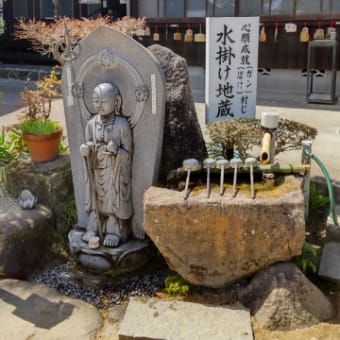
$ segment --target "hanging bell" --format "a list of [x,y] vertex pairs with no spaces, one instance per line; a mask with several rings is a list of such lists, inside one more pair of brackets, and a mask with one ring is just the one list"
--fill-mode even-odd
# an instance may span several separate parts
[[323,28],[321,28],[321,23],[320,21],[318,27],[315,31],[313,35],[313,39],[316,40],[324,40],[325,38],[325,32]]
[[326,39],[331,40],[336,40],[336,28],[334,27],[334,23],[332,20],[330,23],[330,26],[327,28]]
[[310,39],[309,30],[305,22],[304,26],[300,32],[300,42],[309,42]]
[[182,34],[178,31],[174,33],[173,38],[174,41],[178,41],[182,40]]
[[205,42],[206,38],[205,40],[205,35],[206,34],[202,33],[202,27],[200,23],[200,32],[195,34],[194,37],[194,42]]
[[260,31],[259,40],[261,42],[266,42],[266,35],[265,28],[264,24],[263,24]]
[[193,40],[193,31],[194,30],[190,29],[190,25],[188,25],[188,29],[186,31],[184,38],[184,42],[192,42]]
[[158,28],[156,24],[155,28],[155,32],[153,34],[153,41],[159,41],[160,39],[160,34],[158,32]]
[[278,35],[279,23],[277,22],[275,23],[274,36],[274,42],[277,42],[278,40]]

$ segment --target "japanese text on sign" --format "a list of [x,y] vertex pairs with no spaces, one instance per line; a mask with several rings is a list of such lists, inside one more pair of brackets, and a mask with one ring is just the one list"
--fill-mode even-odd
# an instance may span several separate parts
[[254,118],[256,109],[257,68],[258,54],[258,41],[259,17],[233,17],[231,18],[207,18],[206,26],[207,30],[206,61],[206,122],[228,119],[237,118]]

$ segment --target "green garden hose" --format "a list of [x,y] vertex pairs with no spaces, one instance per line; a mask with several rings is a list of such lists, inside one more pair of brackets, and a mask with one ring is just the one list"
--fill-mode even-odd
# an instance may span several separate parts
[[330,213],[335,225],[339,226],[337,219],[337,216],[335,210],[335,200],[334,195],[333,188],[329,174],[326,168],[319,158],[306,149],[305,154],[316,162],[319,166],[326,180],[326,181],[330,203]]

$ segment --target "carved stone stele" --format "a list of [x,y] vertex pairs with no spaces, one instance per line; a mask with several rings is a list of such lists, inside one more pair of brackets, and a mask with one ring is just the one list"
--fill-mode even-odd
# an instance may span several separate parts
[[[78,220],[77,227],[69,235],[71,252],[75,254],[80,262],[93,269],[104,270],[109,270],[121,267],[124,257],[134,258],[130,250],[139,258],[130,266],[143,261],[146,241],[142,242],[144,238],[143,217],[143,194],[149,187],[157,182],[163,142],[163,130],[165,111],[165,85],[163,72],[155,58],[147,49],[130,37],[109,27],[99,26],[81,41],[77,47],[78,53],[74,54],[74,59],[65,60],[62,78],[62,85],[67,132],[70,149],[70,155]],[[131,188],[132,208],[122,217],[132,230],[131,241],[126,244],[127,238],[122,238],[120,244],[113,253],[105,247],[98,247],[94,253],[94,242],[90,242],[91,248],[78,237],[80,231],[89,226],[92,216],[86,206],[86,192],[90,189],[86,184],[87,174],[93,171],[91,163],[89,172],[84,165],[84,155],[80,155],[80,146],[88,142],[85,130],[91,126],[98,128],[93,118],[98,113],[95,107],[93,97],[94,90],[98,84],[113,83],[119,90],[121,101],[119,112],[116,116],[114,126],[124,124],[130,127],[133,152],[129,152],[130,156],[128,174],[120,169],[117,173],[120,179],[120,183],[125,183],[126,179],[121,177],[126,175],[129,179]],[[117,158],[125,147],[117,142],[103,147],[103,155],[107,152],[115,153],[118,146]],[[118,186],[114,183],[110,183],[122,194],[122,185]],[[106,216],[99,211],[100,220]],[[96,187],[99,182],[95,182],[91,185]],[[99,204],[99,210],[106,204]],[[105,176],[107,183],[111,178]],[[115,134],[113,125],[110,129]],[[100,146],[94,145],[97,150]],[[91,240],[84,238],[85,242]],[[97,189],[96,194],[100,193]]]

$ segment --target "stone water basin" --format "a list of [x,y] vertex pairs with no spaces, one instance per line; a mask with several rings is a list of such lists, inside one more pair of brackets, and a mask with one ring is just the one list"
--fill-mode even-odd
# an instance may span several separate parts
[[240,279],[248,276],[261,269],[277,262],[288,261],[294,256],[300,254],[305,240],[304,198],[302,190],[303,176],[285,175],[272,189],[257,192],[255,200],[251,198],[248,190],[240,190],[233,199],[229,188],[222,197],[217,187],[212,187],[209,199],[205,188],[195,189],[185,201],[183,192],[156,187],[149,187],[144,196],[144,227],[147,234],[154,243],[167,262],[170,268],[192,284],[217,288],[229,285]]

